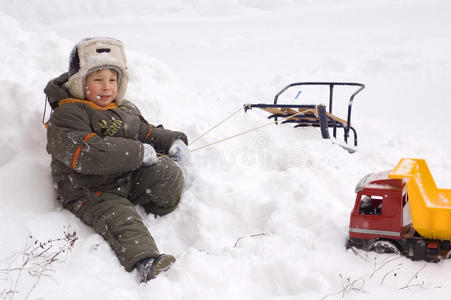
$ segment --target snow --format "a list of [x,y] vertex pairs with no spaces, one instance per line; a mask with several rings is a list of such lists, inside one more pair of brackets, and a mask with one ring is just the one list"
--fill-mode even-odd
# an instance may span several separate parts
[[[17,0],[0,2],[0,51],[1,55],[0,92],[3,97],[0,125],[0,175],[1,189],[0,298],[24,298],[31,291],[29,299],[313,299],[378,299],[386,297],[417,299],[447,297],[451,290],[451,261],[434,264],[398,257],[353,252],[345,249],[350,212],[355,200],[354,187],[364,175],[393,168],[401,157],[425,158],[439,187],[449,187],[451,180],[449,115],[451,88],[451,39],[450,2],[445,0],[368,1],[344,0],[274,0],[118,1]],[[152,123],[183,131],[193,140],[246,103],[271,103],[275,94],[287,84],[298,81],[348,81],[365,83],[366,87],[354,100],[352,122],[359,135],[359,150],[352,155],[330,141],[321,139],[318,129],[273,125],[192,153],[192,166],[186,169],[187,183],[180,206],[175,212],[160,218],[146,216],[143,209],[138,208],[161,250],[176,256],[177,260],[172,268],[147,284],[138,284],[136,271],[127,274],[103,239],[55,201],[50,172],[50,159],[45,150],[46,132],[41,124],[44,100],[43,88],[48,81],[66,70],[71,47],[87,36],[112,36],[125,42],[130,78],[126,99],[131,99]],[[34,278],[24,271],[16,281],[18,273],[1,271],[21,264],[23,250],[29,236],[42,241],[62,236],[66,227],[76,230],[78,238],[67,258],[54,264],[50,277],[43,277],[33,290]],[[267,123],[265,112],[253,109],[245,114],[241,112],[191,146],[198,147]],[[346,102],[337,101],[337,109],[347,110]],[[17,294],[8,295],[17,280]]]

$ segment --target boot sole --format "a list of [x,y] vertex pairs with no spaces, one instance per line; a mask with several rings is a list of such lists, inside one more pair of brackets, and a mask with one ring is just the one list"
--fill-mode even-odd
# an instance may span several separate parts
[[155,259],[150,269],[150,279],[154,279],[156,277],[162,272],[167,271],[172,263],[174,263],[176,259],[171,255],[167,255],[163,254],[155,258]]

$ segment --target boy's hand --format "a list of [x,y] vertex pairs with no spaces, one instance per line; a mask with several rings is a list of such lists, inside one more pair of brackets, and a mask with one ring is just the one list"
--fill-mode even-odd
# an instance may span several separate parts
[[169,155],[171,159],[177,162],[189,161],[190,157],[190,152],[187,145],[180,139],[176,139],[172,144],[169,150]]
[[149,144],[143,144],[143,157],[142,161],[145,166],[149,166],[157,162],[158,160],[158,158],[155,149]]

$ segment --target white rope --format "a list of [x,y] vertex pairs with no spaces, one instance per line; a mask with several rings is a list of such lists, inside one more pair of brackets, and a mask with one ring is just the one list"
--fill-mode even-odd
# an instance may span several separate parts
[[253,131],[264,127],[270,125],[271,125],[275,122],[271,122],[266,124],[265,124],[249,130],[239,133],[238,133],[234,135],[217,141],[200,147],[199,147],[189,151],[192,152],[194,152],[200,150],[214,145],[220,143],[238,136],[246,134]]
[[225,141],[251,132],[267,126],[281,121],[282,120],[288,119],[299,115],[303,115],[304,113],[302,112],[298,112],[300,113],[294,114],[286,117],[280,118],[282,119],[272,121],[269,123],[264,124],[248,130],[241,132],[231,136],[212,143],[190,150],[190,152],[194,152],[214,145]]
[[218,127],[223,123],[232,117],[244,108],[245,107],[240,107],[240,108],[223,120],[218,123],[214,126],[189,143],[188,146],[190,146],[194,143],[213,130]]

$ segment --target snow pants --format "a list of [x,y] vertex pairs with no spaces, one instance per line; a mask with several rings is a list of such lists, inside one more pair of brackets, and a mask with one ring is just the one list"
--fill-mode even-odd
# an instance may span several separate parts
[[92,227],[97,233],[101,234],[110,245],[116,254],[120,262],[127,271],[132,271],[138,261],[146,258],[158,256],[160,253],[153,238],[136,210],[135,205],[142,205],[147,213],[158,215],[164,215],[174,211],[180,200],[184,181],[182,172],[179,166],[165,156],[153,165],[133,171],[127,184],[113,190],[100,193],[93,197],[84,197],[73,202],[65,204],[65,208],[77,215],[83,222]]

